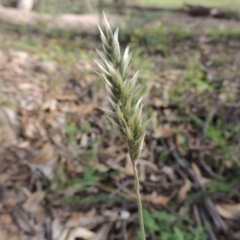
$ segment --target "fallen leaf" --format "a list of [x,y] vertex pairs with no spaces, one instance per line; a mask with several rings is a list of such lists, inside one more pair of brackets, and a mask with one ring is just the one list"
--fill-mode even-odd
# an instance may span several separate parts
[[69,234],[66,240],[74,240],[79,239],[90,240],[94,240],[95,238],[95,233],[85,228],[79,227],[72,229]]
[[17,118],[16,113],[11,109],[6,107],[2,107],[4,108],[2,109],[8,120],[12,127],[16,130],[19,128],[20,124]]
[[25,202],[23,206],[23,207],[26,211],[30,213],[37,212],[37,211],[39,207],[40,202],[44,199],[45,195],[45,192],[40,190],[38,191],[37,191],[28,197],[28,198]]
[[[4,184],[10,179],[10,175],[7,173],[1,173],[0,176],[0,187],[3,183]],[[0,191],[1,193],[1,189]]]
[[192,163],[191,166],[195,175],[199,182],[205,186],[209,184],[211,181],[211,180],[202,176],[201,171],[198,166],[194,163]]
[[40,61],[36,63],[34,64],[36,64],[35,69],[35,71],[49,75],[53,74],[57,69],[57,64],[55,62],[51,61]]
[[51,160],[54,155],[54,151],[52,145],[48,142],[44,144],[42,148],[36,156],[32,159],[32,163],[45,163],[51,161]]
[[178,129],[177,128],[173,128],[169,126],[168,126],[163,125],[159,126],[154,134],[155,137],[158,138],[160,137],[165,138],[169,138],[171,137],[178,132]]
[[184,184],[180,189],[178,193],[178,202],[180,203],[184,201],[188,192],[191,190],[192,183],[187,179],[185,179],[185,183]]
[[38,169],[49,179],[51,179],[53,176],[53,170],[55,167],[58,156],[59,155],[55,154],[53,147],[50,143],[48,143],[48,142],[44,144],[42,148],[36,156],[34,157],[29,165],[34,169]]
[[57,218],[53,220],[51,226],[52,232],[52,236],[53,240],[59,240],[60,238],[60,236],[62,236],[64,232],[63,233],[63,228],[64,228],[60,220],[60,219]]
[[7,214],[1,214],[0,217],[0,226],[5,227],[8,225],[13,223],[13,219],[12,219],[11,215]]
[[104,224],[100,229],[97,234],[95,239],[93,240],[101,240],[108,239],[108,236],[113,224],[114,223],[106,223],[108,224]]
[[200,170],[198,166],[194,163],[191,164],[192,168],[192,169],[196,177],[200,180],[202,177],[201,171]]
[[168,166],[165,166],[160,170],[167,175],[172,181],[176,179],[176,176],[175,176],[173,168]]
[[56,240],[68,240],[68,238],[67,238],[69,234],[70,229],[69,231],[69,229],[65,229],[62,233],[60,237],[58,238],[53,239]]
[[74,101],[78,99],[78,96],[74,95],[57,95],[59,96],[55,96],[55,99],[59,101]]
[[154,171],[157,172],[158,170],[158,169],[157,165],[151,162],[141,159],[138,160],[138,165],[142,165],[146,166],[150,168]]
[[[70,228],[75,228],[79,226],[81,221],[81,219],[83,216],[81,215],[84,215],[78,212],[73,212],[71,216],[67,221],[65,224],[65,227]],[[85,219],[85,216],[84,217]]]
[[34,124],[40,135],[41,135],[42,139],[47,139],[47,133],[46,128],[42,125],[41,120],[40,122],[37,118],[34,122]]
[[81,141],[80,142],[80,146],[83,148],[87,147],[89,139],[88,141],[88,135],[86,134],[82,134]]
[[155,192],[151,193],[153,194],[147,195],[142,195],[142,200],[148,202],[158,205],[161,205],[166,206],[171,199],[172,199],[175,194],[175,193],[169,196],[156,195],[158,194]]
[[215,206],[217,211],[221,217],[222,216],[223,218],[230,219],[236,219],[240,217],[240,204],[216,204]]
[[12,197],[8,197],[4,198],[1,202],[4,208],[11,208],[15,206],[17,202],[16,199],[15,199]]
[[103,164],[98,162],[94,162],[94,163],[89,164],[89,166],[93,166],[92,167],[100,172],[104,173],[108,171],[109,171],[109,167]]
[[158,108],[163,106],[164,105],[162,100],[158,98],[155,97],[153,100],[153,106],[157,107]]
[[54,129],[55,128],[59,127],[59,123],[58,122],[55,118],[51,117],[49,117],[46,121],[46,123]]
[[31,139],[32,139],[36,138],[38,130],[37,132],[37,130],[34,124],[33,123],[29,123],[26,128],[25,131],[25,136]]
[[66,106],[61,108],[61,112],[68,113],[81,113],[82,115],[86,115],[93,111],[95,107],[95,105],[93,104],[83,104],[79,106],[75,105],[76,106]]
[[22,141],[24,142],[19,142],[16,146],[21,149],[29,149],[30,145],[30,142],[28,141]]
[[43,109],[41,110],[47,111],[45,110],[55,111],[57,108],[57,103],[56,99],[51,98],[49,99],[48,99],[43,103],[41,107]]
[[27,90],[32,89],[32,84],[28,83],[20,83],[19,85],[18,83],[18,88],[22,90]]
[[126,174],[127,175],[131,175],[131,176],[133,175],[133,171],[132,167],[123,167],[118,164],[117,164],[111,159],[107,161],[107,163],[108,167],[113,169],[115,170],[119,170],[121,172]]

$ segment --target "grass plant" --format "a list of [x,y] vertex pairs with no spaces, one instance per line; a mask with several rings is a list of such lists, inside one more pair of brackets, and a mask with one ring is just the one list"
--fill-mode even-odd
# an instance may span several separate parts
[[130,64],[132,55],[129,51],[129,47],[126,48],[124,53],[122,56],[118,36],[118,28],[114,33],[112,30],[104,14],[106,30],[106,34],[105,35],[100,27],[99,28],[104,51],[97,51],[99,58],[95,61],[100,69],[99,74],[105,83],[106,89],[109,95],[108,98],[112,108],[103,107],[101,108],[106,114],[112,124],[127,144],[130,156],[132,161],[135,180],[136,193],[137,197],[139,216],[139,220],[142,240],[145,240],[145,235],[141,200],[139,186],[139,181],[137,169],[137,161],[142,149],[146,128],[149,121],[143,122],[142,111],[143,109],[142,98],[144,91],[144,87],[137,85],[138,72],[132,77],[129,76]]

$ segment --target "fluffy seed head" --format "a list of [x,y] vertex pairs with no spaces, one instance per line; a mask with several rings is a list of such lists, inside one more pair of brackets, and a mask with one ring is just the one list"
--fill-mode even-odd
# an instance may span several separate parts
[[118,37],[118,28],[114,33],[112,30],[104,14],[106,33],[105,35],[100,27],[99,28],[100,34],[103,46],[103,51],[97,51],[99,58],[95,60],[100,70],[99,74],[105,82],[106,90],[109,95],[108,99],[111,104],[111,109],[106,107],[100,108],[106,113],[109,120],[116,128],[128,146],[129,151],[132,161],[136,161],[140,154],[142,149],[142,145],[144,140],[146,127],[149,121],[143,123],[142,110],[143,109],[142,98],[144,92],[144,88],[136,85],[138,76],[138,72],[131,77],[129,75],[130,64],[132,55],[129,51],[129,47],[126,48],[123,55],[121,53]]

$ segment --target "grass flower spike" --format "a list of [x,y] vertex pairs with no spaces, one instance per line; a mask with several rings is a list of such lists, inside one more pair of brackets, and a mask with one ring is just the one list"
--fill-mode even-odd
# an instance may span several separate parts
[[122,57],[119,43],[118,40],[118,29],[113,33],[108,22],[107,21],[105,15],[106,35],[103,32],[99,26],[104,51],[102,52],[97,50],[100,57],[96,62],[101,71],[100,75],[104,80],[109,97],[108,98],[112,107],[111,109],[105,107],[101,108],[107,115],[112,124],[115,126],[125,142],[127,143],[132,161],[136,161],[140,154],[142,149],[142,144],[144,139],[146,126],[148,122],[143,123],[142,116],[142,110],[143,106],[142,101],[142,96],[145,89],[140,86],[136,86],[136,82],[138,77],[138,72],[132,77],[129,76],[130,63],[132,55],[129,51],[129,47],[127,47]]
[[111,104],[111,108],[105,107],[101,108],[106,114],[111,123],[115,126],[121,136],[128,146],[129,152],[133,165],[135,179],[136,191],[138,203],[140,227],[141,231],[142,239],[145,239],[145,235],[143,221],[141,200],[139,190],[139,182],[136,164],[141,151],[145,135],[145,131],[148,121],[143,123],[142,110],[143,110],[142,97],[145,89],[142,87],[137,85],[138,71],[133,76],[129,76],[131,59],[132,55],[129,51],[129,47],[126,48],[123,55],[121,53],[118,37],[118,28],[114,33],[112,30],[104,14],[106,33],[105,35],[100,27],[99,27],[101,38],[103,45],[103,51],[97,51],[99,58],[96,62],[101,72],[99,73],[105,82],[106,89],[109,95],[108,99]]

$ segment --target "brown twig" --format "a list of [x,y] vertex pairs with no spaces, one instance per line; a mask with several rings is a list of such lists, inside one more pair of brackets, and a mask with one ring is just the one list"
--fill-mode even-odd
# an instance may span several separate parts
[[[207,115],[202,131],[202,136],[200,140],[200,146],[205,145],[205,141],[207,136],[207,132],[210,124],[217,111],[221,105],[221,103],[219,100],[212,108],[208,115]],[[218,178],[215,173],[213,173],[211,168],[205,163],[204,159],[204,155],[203,151],[200,151],[199,154],[199,162],[201,165],[209,175],[210,176],[214,178]]]
[[210,238],[210,240],[217,240],[217,238],[214,232],[210,226],[209,222],[206,214],[205,213],[204,209],[200,209],[200,214],[203,224],[208,225],[209,225],[209,227],[207,229],[208,234]]
[[[173,8],[168,8],[152,6],[144,6],[132,4],[125,4],[121,6],[125,9],[127,9],[141,11],[147,11],[156,12],[160,11],[177,12],[181,12],[182,10],[183,9]],[[113,4],[106,4],[108,3],[102,5],[104,6],[102,7],[107,8],[115,8],[117,7]]]
[[194,204],[193,207],[193,211],[195,219],[195,221],[196,221],[198,226],[201,226],[202,224],[200,215],[198,206],[196,205],[198,204]]
[[212,146],[214,145],[206,146],[208,145],[203,146],[199,145],[189,145],[188,149],[192,151],[207,151],[215,149],[217,146],[216,145]]
[[[218,231],[225,233],[227,232],[227,226],[217,212],[211,199],[209,196],[203,196],[203,197],[202,201],[207,211]],[[176,150],[175,149],[174,144],[169,140],[168,142],[172,150],[172,154],[178,165],[182,170],[195,185],[196,183],[198,187],[201,192],[206,192],[205,188],[199,181],[195,176],[192,171],[193,170],[190,170],[186,163],[180,158]]]

